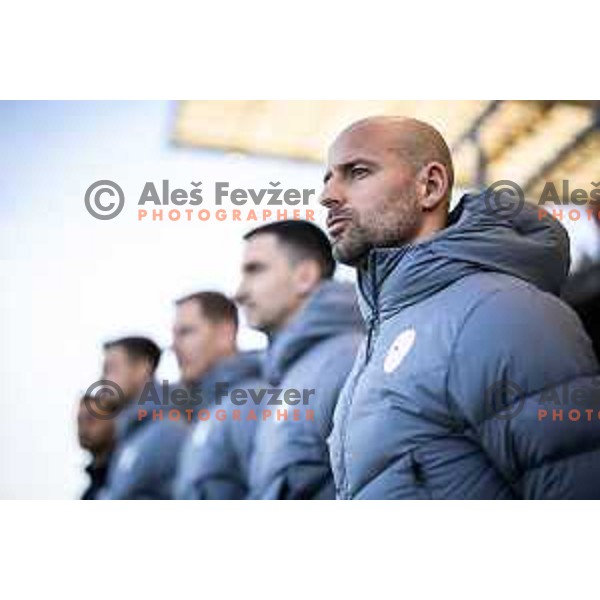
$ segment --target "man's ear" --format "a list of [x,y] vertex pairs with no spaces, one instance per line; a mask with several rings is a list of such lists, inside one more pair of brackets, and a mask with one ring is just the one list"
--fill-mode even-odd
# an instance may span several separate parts
[[237,336],[237,328],[233,322],[225,321],[219,324],[217,339],[224,349],[228,349],[232,343],[235,344]]
[[320,268],[317,262],[313,260],[304,260],[297,264],[293,273],[293,279],[295,290],[300,296],[305,297],[311,294],[321,281],[321,273]]
[[423,167],[417,176],[418,185],[420,186],[421,195],[420,204],[424,211],[431,211],[437,208],[442,201],[448,196],[449,188],[449,179],[447,169],[442,163],[433,161]]
[[147,360],[144,360],[140,362],[140,375],[141,379],[147,379],[152,378],[153,374],[151,363]]
[[147,379],[151,378],[152,372],[149,360],[143,359],[139,359],[132,363],[131,377],[131,381],[132,385],[137,386],[142,385]]

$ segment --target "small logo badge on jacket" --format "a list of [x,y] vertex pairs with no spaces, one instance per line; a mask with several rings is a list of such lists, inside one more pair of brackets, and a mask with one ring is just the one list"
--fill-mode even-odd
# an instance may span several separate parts
[[414,328],[411,328],[404,331],[396,337],[389,349],[384,361],[384,369],[385,373],[391,373],[396,370],[407,355],[413,346],[416,338],[416,332]]
[[125,472],[129,472],[133,467],[137,459],[139,454],[139,450],[134,446],[130,445],[125,447],[119,459],[117,467],[119,471]]
[[192,445],[197,448],[201,447],[205,442],[207,438],[210,431],[211,426],[210,422],[201,422],[196,425],[192,435]]

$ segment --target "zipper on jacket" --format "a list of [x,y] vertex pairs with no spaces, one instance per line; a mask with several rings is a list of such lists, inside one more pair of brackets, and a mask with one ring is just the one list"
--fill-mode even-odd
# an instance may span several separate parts
[[357,385],[370,361],[373,352],[373,348],[378,336],[380,324],[379,322],[378,293],[376,282],[375,262],[374,257],[369,257],[370,261],[369,268],[369,276],[371,281],[374,303],[373,301],[372,312],[367,323],[367,333],[365,353],[365,357],[360,369],[354,378],[352,389],[347,404],[341,424],[340,443],[340,456],[342,475],[341,490],[345,498],[350,498],[348,482],[347,478],[346,459],[347,426]]
[[379,321],[378,316],[374,315],[369,321],[369,324],[365,357],[364,366],[366,366],[370,360],[373,352],[374,344],[377,339],[379,332]]
[[375,265],[375,260],[373,259],[370,265],[369,273],[371,280],[371,284],[373,292],[373,303],[372,312],[369,321],[366,352],[364,366],[368,364],[372,354],[374,343],[376,341],[379,330],[379,316],[378,295]]

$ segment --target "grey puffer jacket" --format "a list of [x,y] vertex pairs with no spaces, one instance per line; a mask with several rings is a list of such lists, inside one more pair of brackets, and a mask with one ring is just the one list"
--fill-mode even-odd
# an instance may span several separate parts
[[[199,408],[210,409],[210,420],[194,422],[180,454],[174,487],[175,498],[186,500],[243,499],[248,493],[249,466],[251,458],[257,421],[247,419],[247,414],[254,406],[249,402],[240,406],[233,404],[228,395],[221,399],[216,398],[217,386],[227,386],[228,390],[260,390],[263,386],[259,379],[261,356],[259,352],[242,352],[223,360],[200,380],[204,400]],[[239,418],[234,418],[236,410]]]
[[537,209],[527,204],[514,216],[492,210],[479,195],[466,195],[451,214],[448,227],[424,242],[410,246],[372,250],[358,274],[359,301],[368,326],[367,336],[336,408],[333,431],[329,441],[337,494],[341,499],[498,498],[600,498],[600,376],[592,347],[575,313],[556,297],[569,268],[569,241],[563,226],[551,218],[539,218]]
[[250,497],[257,499],[333,499],[335,495],[327,445],[326,441],[332,426],[333,412],[343,385],[353,364],[358,346],[363,336],[363,325],[352,285],[327,280],[316,290],[290,324],[273,339],[265,355],[263,378],[276,388],[297,390],[301,394],[314,389],[307,397],[308,403],[290,406],[284,405],[272,408],[289,411],[287,420],[270,419],[259,423],[250,473],[251,488]]

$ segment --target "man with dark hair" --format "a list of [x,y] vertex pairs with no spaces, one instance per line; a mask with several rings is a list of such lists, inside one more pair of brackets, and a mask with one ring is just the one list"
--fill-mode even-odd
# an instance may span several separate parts
[[111,408],[99,404],[95,396],[83,396],[79,402],[77,418],[78,438],[80,447],[90,453],[92,458],[85,470],[89,478],[89,484],[82,496],[81,500],[95,500],[99,492],[105,485],[110,458],[114,445],[114,420],[110,419]]
[[310,257],[319,265],[322,275],[322,279],[332,278],[335,272],[336,264],[331,254],[331,246],[329,240],[319,228],[305,221],[279,221],[258,227],[246,233],[243,239],[247,241],[259,235],[272,234],[285,244],[288,250],[289,258],[296,264]]
[[103,372],[105,378],[117,384],[121,389],[126,400],[138,396],[146,383],[151,380],[158,366],[161,355],[161,349],[151,340],[144,337],[126,337],[106,342],[103,346],[105,357]]
[[[113,382],[120,388],[126,408],[117,417],[117,440],[116,449],[110,464],[107,483],[101,497],[107,499],[167,499],[171,498],[172,482],[179,451],[187,430],[181,422],[167,419],[165,415],[168,406],[162,397],[162,389],[153,379],[160,360],[161,350],[154,341],[143,337],[126,337],[105,343],[103,378]],[[161,412],[155,420],[153,415],[154,410]],[[146,415],[142,417],[142,410]]]
[[[338,497],[343,499],[444,498],[600,498],[600,427],[584,415],[597,412],[600,378],[592,347],[576,315],[556,297],[569,269],[569,241],[563,226],[553,218],[539,219],[537,208],[529,204],[519,207],[513,199],[466,194],[449,214],[453,177],[451,155],[441,135],[430,125],[413,119],[382,117],[359,121],[341,133],[330,149],[321,202],[328,210],[327,223],[335,258],[356,268],[360,304],[369,330],[336,408],[330,450]],[[564,398],[565,388],[575,404],[559,405],[561,418],[543,417],[558,406],[544,404],[544,398]],[[575,408],[581,420],[565,419]]]
[[266,499],[327,499],[335,497],[326,443],[334,407],[353,360],[362,332],[359,312],[351,287],[332,280],[334,269],[330,243],[324,233],[312,223],[301,221],[271,223],[247,233],[242,269],[242,279],[237,295],[251,326],[267,334],[269,341],[263,367],[263,374],[268,383],[279,388],[293,390],[307,398],[307,402],[291,406],[285,404],[273,408],[291,413],[293,408],[300,417],[297,421],[290,413],[287,418],[262,421],[257,431],[250,475],[250,497]]
[[[243,419],[250,406],[232,406],[226,391],[256,389],[260,387],[258,354],[254,352],[238,352],[236,341],[238,322],[237,308],[231,300],[219,292],[206,291],[193,294],[176,301],[176,316],[173,331],[173,346],[179,365],[183,385],[193,398],[202,400],[194,406],[195,420],[180,454],[174,485],[174,496],[179,499],[242,499],[248,494],[248,471],[256,422]],[[233,421],[233,410],[237,410],[242,418]],[[200,411],[209,416],[207,420],[199,419]],[[223,420],[217,419],[217,415],[226,415]]]

